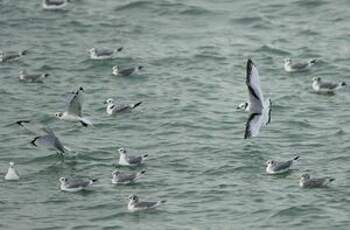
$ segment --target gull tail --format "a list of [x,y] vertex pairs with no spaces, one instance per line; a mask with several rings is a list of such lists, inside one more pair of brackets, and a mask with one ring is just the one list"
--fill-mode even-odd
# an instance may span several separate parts
[[292,160],[298,160],[300,157],[301,156],[297,156]]
[[132,105],[132,108],[135,108],[142,104],[142,101],[141,101],[137,103]]
[[116,50],[117,52],[121,52],[123,49],[123,47],[121,47]]
[[89,125],[92,126],[93,126],[93,124],[88,118],[84,117],[82,117],[81,119],[80,117],[80,122],[84,127],[88,127]]
[[344,82],[342,82],[341,81],[340,86],[345,86],[347,84]]
[[89,180],[89,185],[91,185],[97,182],[99,180],[96,178],[92,179]]
[[157,202],[157,206],[158,206],[167,202],[166,200],[161,200]]
[[316,63],[317,61],[317,59],[312,59],[308,61],[310,62],[309,63],[312,65]]
[[136,180],[137,179],[143,176],[146,172],[147,171],[143,170],[139,172],[138,172],[136,176]]
[[36,140],[40,138],[40,136],[38,136],[34,138],[31,142],[31,144],[36,147],[37,147],[36,143],[34,142],[38,141]]
[[21,126],[24,127],[23,123],[30,123],[30,120],[18,120],[20,121],[16,121],[16,125],[17,124]]
[[142,158],[143,160],[148,158],[148,154],[146,154],[142,156]]
[[335,178],[330,178],[332,177],[328,178],[327,178],[324,183],[325,186],[326,184],[326,186],[332,182],[333,181],[335,181]]

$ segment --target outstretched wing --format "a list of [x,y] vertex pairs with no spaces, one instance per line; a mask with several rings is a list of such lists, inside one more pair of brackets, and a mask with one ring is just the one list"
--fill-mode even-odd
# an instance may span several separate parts
[[250,58],[249,60],[248,58],[247,65],[247,70],[246,83],[248,88],[250,112],[255,113],[260,113],[263,109],[263,104],[264,100],[260,85],[259,76],[258,71],[255,65]]
[[70,100],[68,104],[67,111],[69,114],[76,115],[80,117],[81,117],[82,109],[83,97],[82,88],[80,88],[72,95]]
[[256,137],[258,134],[260,129],[263,124],[263,115],[260,113],[254,113],[250,114],[246,123],[245,133],[244,135],[244,139],[247,139],[251,137]]

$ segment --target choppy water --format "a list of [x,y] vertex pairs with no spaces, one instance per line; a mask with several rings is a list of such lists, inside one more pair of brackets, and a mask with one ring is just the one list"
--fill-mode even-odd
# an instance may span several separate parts
[[[0,48],[7,50],[32,48],[30,54],[17,62],[0,64],[0,106],[1,118],[0,141],[0,167],[2,173],[6,172],[10,159],[15,161],[22,176],[21,181],[12,183],[1,180],[0,195],[0,229],[277,229],[347,229],[350,223],[349,148],[350,123],[349,110],[350,97],[348,88],[332,96],[320,96],[311,92],[311,78],[316,75],[327,79],[348,81],[349,75],[349,0],[294,1],[218,1],[178,0],[154,1],[74,0],[64,12],[52,12],[42,10],[40,1],[15,0],[0,0]],[[273,101],[273,121],[256,139],[242,140],[247,114],[235,111],[235,106],[246,99],[245,64],[248,57],[253,58],[260,71],[263,90]],[[122,146],[140,152],[147,152],[151,156],[145,167],[147,173],[140,183],[130,186],[113,186],[110,182],[118,147]],[[76,150],[61,163],[52,151],[41,148],[37,149],[29,144],[32,136],[12,124],[15,120],[33,118],[51,126],[66,145]],[[54,120],[53,113],[64,110],[64,94],[82,85],[87,93],[84,113],[94,118],[95,128],[84,128],[76,124]],[[88,176],[100,178],[99,188],[93,192],[72,194],[59,191],[59,176]],[[279,177],[265,176],[263,163],[269,159],[287,159],[299,152],[301,158],[290,175]],[[166,199],[169,201],[157,212],[127,213],[127,195],[134,193],[145,199]],[[103,103],[109,96],[130,102],[142,100],[143,104],[139,110],[112,118],[106,115]],[[309,172],[315,176],[330,175],[337,179],[329,189],[303,190],[297,184],[301,172]],[[287,57],[321,59],[310,73],[288,74],[283,71],[283,60]],[[108,61],[93,61],[88,59],[87,49],[96,46],[118,47],[124,45],[124,51],[116,59]],[[143,64],[146,70],[142,75],[129,78],[116,78],[111,75],[111,67],[116,64],[124,65]],[[52,75],[44,84],[22,84],[17,78],[20,69],[48,72]]]

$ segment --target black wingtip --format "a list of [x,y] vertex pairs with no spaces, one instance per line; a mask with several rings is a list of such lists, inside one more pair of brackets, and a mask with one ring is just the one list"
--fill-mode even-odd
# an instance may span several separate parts
[[335,181],[335,178],[330,178],[329,180],[330,182]]
[[88,124],[80,120],[80,124],[81,123],[83,127],[88,127]]
[[147,158],[148,156],[148,154],[146,154],[142,156],[144,157],[142,158]]
[[346,82],[342,82],[341,85],[341,86],[345,86],[346,84]]
[[17,124],[23,127],[23,123],[30,123],[30,120],[18,120],[20,121],[16,121],[16,125]]
[[21,55],[26,55],[28,52],[28,50],[23,50],[21,53]]
[[121,52],[123,49],[123,47],[121,47],[116,50],[119,52]]
[[146,172],[147,171],[143,170],[139,173],[141,174],[145,174]]
[[168,201],[166,200],[161,200],[160,203],[166,203]]
[[142,101],[139,102],[135,104],[134,103],[134,108],[135,108],[142,104]]
[[310,60],[310,63],[315,64],[317,61],[317,59],[314,59]]
[[32,145],[36,147],[38,146],[34,143],[36,142],[39,137],[40,139],[40,136],[38,136],[34,138],[31,142]]
[[296,156],[296,158],[295,156],[293,160],[297,160],[301,157],[300,156]]
[[93,183],[98,181],[98,179],[96,178],[92,178],[94,179],[90,179]]

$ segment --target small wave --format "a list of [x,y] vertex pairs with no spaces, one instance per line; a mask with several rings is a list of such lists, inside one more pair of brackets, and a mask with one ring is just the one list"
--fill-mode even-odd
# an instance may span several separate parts
[[131,2],[117,7],[113,10],[116,11],[121,11],[135,9],[139,9],[137,8],[144,9],[146,7],[150,6],[150,5],[154,4],[153,2],[149,1],[134,1],[136,2]]
[[266,53],[278,55],[283,56],[287,56],[292,55],[289,52],[279,48],[273,47],[270,45],[263,45],[263,46],[257,49],[256,52],[266,52]]

